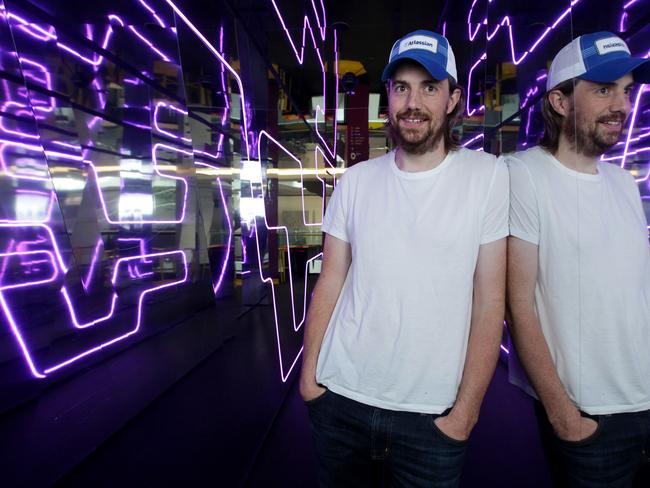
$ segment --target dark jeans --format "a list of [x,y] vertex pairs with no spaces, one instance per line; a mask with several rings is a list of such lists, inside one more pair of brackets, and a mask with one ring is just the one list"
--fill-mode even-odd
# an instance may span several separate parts
[[551,476],[556,487],[615,488],[627,488],[640,485],[635,482],[635,476],[645,457],[644,451],[650,454],[650,410],[639,412],[602,415],[589,415],[582,412],[583,416],[591,418],[598,422],[598,427],[594,434],[585,439],[575,442],[565,441],[557,437],[540,402],[536,402],[535,409],[539,425],[542,442],[551,472]]
[[309,411],[312,431],[319,460],[319,483],[321,487],[352,487],[377,486],[379,482],[376,476],[378,466],[383,471],[385,484],[392,487],[424,487],[445,488],[458,486],[467,441],[457,441],[446,436],[433,424],[437,415],[392,411],[365,405],[327,390],[324,394],[306,403]]

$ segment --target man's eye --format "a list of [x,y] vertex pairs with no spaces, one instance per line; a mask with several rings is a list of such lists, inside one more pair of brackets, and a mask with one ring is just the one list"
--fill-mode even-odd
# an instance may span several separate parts
[[403,85],[398,85],[394,87],[395,92],[402,93],[407,90],[406,89]]
[[425,88],[425,92],[428,93],[432,93],[436,91],[436,85],[430,84],[432,85],[427,85]]
[[609,88],[607,87],[601,87],[598,89],[598,93],[601,94],[605,95],[609,93]]

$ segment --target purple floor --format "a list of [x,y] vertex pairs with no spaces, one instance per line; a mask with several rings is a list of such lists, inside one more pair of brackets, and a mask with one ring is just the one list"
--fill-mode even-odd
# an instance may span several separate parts
[[[227,342],[214,354],[114,435],[76,468],[59,481],[58,486],[226,486],[305,488],[316,486],[315,467],[316,461],[311,442],[306,409],[299,396],[295,372],[289,382],[281,384],[276,370],[266,371],[260,366],[269,364],[275,352],[269,327],[264,326],[267,318],[263,310],[251,313],[242,319],[240,332]],[[531,401],[525,394],[508,384],[505,367],[500,363],[486,397],[481,416],[468,447],[462,482],[462,487],[550,487],[547,471],[537,435]]]

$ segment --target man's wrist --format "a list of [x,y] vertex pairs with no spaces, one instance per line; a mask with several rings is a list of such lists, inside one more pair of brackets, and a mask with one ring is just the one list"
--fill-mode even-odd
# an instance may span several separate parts
[[578,408],[570,402],[568,405],[565,405],[560,408],[547,408],[547,415],[550,423],[557,432],[562,432],[579,421],[581,416]]
[[468,430],[469,433],[478,421],[478,412],[468,409],[458,405],[455,405],[450,411],[448,415],[449,418],[465,426]]

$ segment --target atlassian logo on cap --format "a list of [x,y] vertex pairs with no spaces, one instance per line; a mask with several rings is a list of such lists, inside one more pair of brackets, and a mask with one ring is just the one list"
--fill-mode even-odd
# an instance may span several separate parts
[[624,41],[617,37],[610,37],[608,38],[602,39],[595,41],[595,45],[600,55],[604,55],[611,52],[622,51],[626,52],[630,55],[630,51]]
[[400,43],[398,54],[413,49],[427,50],[433,53],[437,53],[438,42],[437,39],[428,36],[422,35],[416,35],[403,40]]

